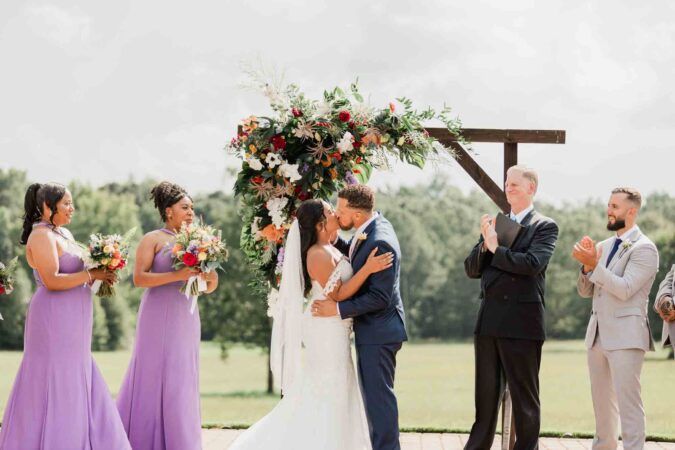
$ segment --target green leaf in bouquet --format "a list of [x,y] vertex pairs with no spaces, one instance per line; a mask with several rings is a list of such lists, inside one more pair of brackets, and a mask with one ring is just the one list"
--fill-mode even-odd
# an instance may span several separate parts
[[13,274],[17,268],[18,266],[18,256],[15,256],[14,258],[7,263],[4,267],[5,268],[0,269],[0,274],[9,276]]
[[372,174],[373,169],[371,165],[362,163],[363,164],[357,164],[353,167],[358,170],[358,173],[354,171],[354,175],[358,181],[362,184],[366,184],[370,178]]
[[423,169],[425,165],[425,158],[421,155],[417,153],[411,152],[409,152],[404,154],[405,156],[406,162],[417,167],[421,169]]
[[129,230],[124,234],[121,241],[128,245],[131,241],[132,237],[133,238],[137,231],[137,227],[133,227],[133,228]]

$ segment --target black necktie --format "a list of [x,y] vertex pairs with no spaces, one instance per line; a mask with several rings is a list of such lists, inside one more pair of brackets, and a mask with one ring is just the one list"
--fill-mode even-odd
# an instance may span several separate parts
[[622,242],[622,240],[618,238],[615,238],[615,241],[612,249],[607,259],[606,263],[606,267],[608,267],[613,257],[616,253],[618,249]]

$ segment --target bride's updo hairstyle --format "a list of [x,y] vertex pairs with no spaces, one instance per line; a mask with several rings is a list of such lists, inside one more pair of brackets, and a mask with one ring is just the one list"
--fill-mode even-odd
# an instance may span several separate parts
[[298,209],[296,215],[299,227],[301,243],[301,256],[302,260],[305,289],[305,296],[310,292],[312,285],[310,277],[307,268],[307,255],[308,251],[318,240],[316,225],[327,220],[324,214],[324,205],[322,201],[317,199],[311,199],[303,202]]
[[49,220],[53,227],[53,219],[57,211],[57,205],[64,196],[67,190],[66,186],[56,183],[33,183],[28,188],[26,193],[24,202],[23,229],[20,244],[25,245],[32,231],[33,225],[41,220],[43,213],[43,205],[46,205],[52,211]]
[[169,208],[185,197],[189,197],[188,192],[179,185],[166,181],[164,181],[152,188],[150,196],[159,212],[163,222],[167,222],[166,208]]

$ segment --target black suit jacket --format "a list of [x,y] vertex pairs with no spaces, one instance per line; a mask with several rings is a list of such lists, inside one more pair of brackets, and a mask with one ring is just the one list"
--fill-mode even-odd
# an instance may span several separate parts
[[482,252],[483,241],[482,236],[465,261],[465,270],[469,278],[481,278],[481,304],[474,332],[476,335],[518,339],[545,340],[545,321],[544,317],[545,293],[545,275],[548,263],[554,251],[558,235],[558,226],[553,220],[532,210],[522,221],[523,228],[510,249],[502,246],[498,247],[494,254],[487,250]]

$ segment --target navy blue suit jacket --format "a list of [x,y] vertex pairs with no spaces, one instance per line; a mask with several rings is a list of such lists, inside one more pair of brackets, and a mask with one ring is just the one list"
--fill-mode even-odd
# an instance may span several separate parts
[[[400,265],[401,259],[400,246],[392,225],[380,213],[377,218],[370,223],[364,231],[367,235],[366,239],[358,242],[353,252],[351,264],[355,273],[365,264],[371,251],[375,248],[379,249],[377,254],[392,252],[394,256],[393,265],[388,269],[371,275],[353,297],[339,303],[340,316],[344,319],[353,317],[356,345],[386,344],[399,343],[407,340],[404,311],[400,291]],[[335,245],[343,254],[348,255],[351,243],[339,238]]]

